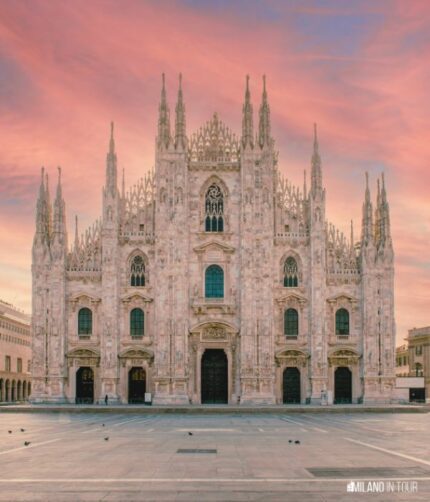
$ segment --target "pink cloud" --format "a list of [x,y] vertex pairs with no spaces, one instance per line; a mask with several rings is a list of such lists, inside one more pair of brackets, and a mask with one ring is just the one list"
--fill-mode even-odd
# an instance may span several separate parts
[[[62,165],[69,229],[75,213],[80,213],[81,228],[99,216],[109,124],[112,119],[116,122],[116,140],[120,167],[126,167],[127,186],[152,167],[161,71],[166,71],[169,101],[173,112],[179,71],[183,72],[188,132],[194,131],[216,110],[233,129],[240,131],[244,78],[249,72],[255,115],[260,101],[262,73],[267,73],[274,134],[280,153],[280,169],[297,183],[302,183],[303,169],[309,168],[312,123],[318,121],[328,199],[328,218],[347,232],[352,217],[359,237],[365,170],[372,171],[373,189],[376,175],[385,169],[392,216],[393,234],[398,265],[396,279],[398,335],[403,336],[412,323],[426,325],[430,271],[422,263],[421,256],[426,255],[430,224],[428,196],[430,147],[428,139],[430,108],[428,93],[430,44],[427,32],[430,16],[428,2],[370,2],[351,7],[317,9],[305,3],[295,8],[273,3],[273,21],[219,10],[194,9],[183,3],[170,3],[167,10],[162,4],[137,2],[92,2],[55,3],[35,2],[3,2],[0,8],[0,68],[4,57],[11,63],[10,88],[15,100],[0,98],[0,120],[3,147],[0,152],[2,187],[0,225],[15,235],[23,249],[30,250],[34,226],[35,182],[42,164],[54,175],[56,165]],[[330,41],[310,38],[296,23],[296,14],[322,17],[376,15],[384,19],[363,33],[358,52],[349,53]],[[16,272],[16,285],[0,284],[0,297],[14,296],[15,285],[22,305],[29,307],[30,278],[21,272],[29,269],[29,251],[16,253],[3,237],[1,263],[10,265]],[[19,201],[19,231],[8,223],[17,211],[6,199]],[[415,284],[409,297],[402,292],[404,283]]]

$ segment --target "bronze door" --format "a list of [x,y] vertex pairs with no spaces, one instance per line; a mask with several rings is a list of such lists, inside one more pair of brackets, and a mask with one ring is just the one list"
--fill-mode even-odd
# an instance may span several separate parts
[[289,367],[284,370],[283,377],[283,403],[292,404],[298,404],[301,402],[300,381],[300,372],[298,368],[293,367]]
[[201,401],[205,404],[223,404],[228,403],[228,368],[227,357],[225,353],[222,349],[207,349],[202,356],[201,367]]
[[94,377],[93,370],[89,367],[82,367],[77,371],[76,378],[76,404],[92,404],[94,401]]
[[334,404],[348,404],[352,403],[352,375],[350,370],[346,367],[338,367],[335,372],[335,387]]
[[144,399],[146,390],[146,375],[144,369],[140,367],[134,367],[129,371],[128,402],[129,404],[138,403],[144,403]]

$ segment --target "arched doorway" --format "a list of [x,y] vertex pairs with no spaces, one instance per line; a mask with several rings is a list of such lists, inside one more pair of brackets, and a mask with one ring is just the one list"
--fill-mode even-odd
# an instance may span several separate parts
[[348,367],[338,367],[335,371],[335,378],[334,401],[335,404],[347,404],[352,402],[352,373]]
[[289,367],[284,370],[283,375],[283,403],[288,404],[300,404],[301,400],[300,383],[300,372],[298,368],[294,367]]
[[94,400],[94,375],[93,370],[89,367],[82,367],[77,370],[76,376],[76,404],[92,404]]
[[3,379],[0,379],[0,402],[3,401],[4,398],[3,393],[4,395],[3,384]]
[[128,404],[139,403],[144,403],[144,399],[146,390],[146,374],[144,369],[140,367],[132,367],[129,372],[128,381]]
[[201,402],[204,404],[223,404],[228,403],[228,366],[227,357],[223,349],[206,349],[202,357],[201,364]]
[[25,380],[23,383],[23,399],[25,400],[27,397],[27,383]]
[[5,385],[5,400],[7,403],[10,399],[10,381],[8,380],[6,380]]
[[20,401],[22,400],[21,388],[21,384],[22,386],[20,379],[17,383],[17,400]]
[[11,397],[11,401],[16,401],[16,381],[14,380],[13,379],[12,384]]

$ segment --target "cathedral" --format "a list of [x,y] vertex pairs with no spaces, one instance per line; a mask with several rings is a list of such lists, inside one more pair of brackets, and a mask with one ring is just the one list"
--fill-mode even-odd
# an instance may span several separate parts
[[73,243],[68,241],[60,168],[55,196],[51,204],[47,174],[42,170],[32,254],[32,332],[33,346],[32,403],[101,403],[107,395],[109,403],[151,403],[161,405],[222,403],[234,405],[283,404],[379,403],[392,401],[395,378],[394,270],[389,208],[383,175],[377,183],[376,204],[372,204],[367,173],[363,199],[361,238],[347,237],[328,221],[321,155],[315,125],[308,187],[305,172],[303,187],[294,186],[280,173],[273,135],[265,79],[255,128],[248,76],[242,110],[242,134],[237,137],[216,113],[192,135],[187,132],[181,76],[172,127],[163,74],[155,153],[155,167],[127,191],[119,179],[113,123],[108,148],[100,218],[80,235],[77,220]]

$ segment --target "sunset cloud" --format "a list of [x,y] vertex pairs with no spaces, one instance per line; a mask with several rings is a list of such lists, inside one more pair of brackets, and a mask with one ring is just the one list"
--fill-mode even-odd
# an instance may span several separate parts
[[153,166],[158,102],[162,71],[167,75],[168,97],[173,111],[179,72],[183,72],[188,134],[195,130],[216,111],[233,130],[240,132],[245,75],[251,74],[251,91],[255,114],[261,98],[261,75],[267,74],[273,133],[279,150],[280,169],[295,183],[302,185],[303,169],[309,168],[312,124],[317,121],[328,198],[327,217],[346,233],[353,218],[357,238],[360,234],[361,210],[364,188],[364,171],[370,172],[374,197],[376,177],[385,170],[396,256],[396,294],[398,338],[402,339],[410,327],[429,324],[430,286],[429,252],[430,218],[428,187],[430,180],[430,101],[427,94],[430,77],[430,5],[424,1],[337,2],[169,1],[151,2],[129,1],[17,2],[10,0],[0,4],[0,228],[0,296],[29,311],[31,298],[30,253],[34,229],[34,210],[41,165],[51,173],[51,194],[55,189],[56,166],[62,165],[69,233],[76,212],[83,228],[99,216],[110,120],[115,120],[119,165],[126,168],[126,182],[129,186]]

